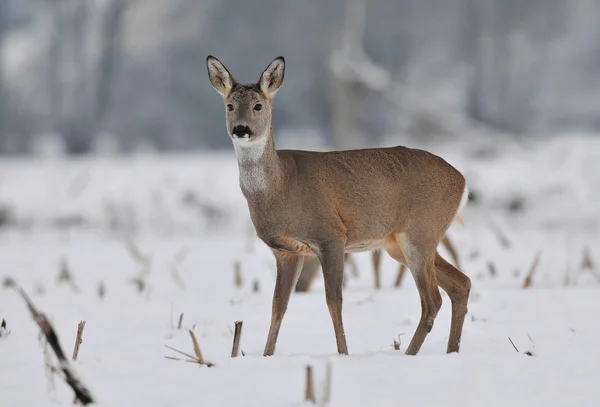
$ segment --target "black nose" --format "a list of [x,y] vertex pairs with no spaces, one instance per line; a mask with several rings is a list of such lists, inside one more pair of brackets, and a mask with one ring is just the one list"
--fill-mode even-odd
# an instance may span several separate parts
[[249,127],[241,125],[237,125],[236,127],[235,125],[232,131],[232,135],[235,137],[241,138],[245,136],[246,135],[250,136],[253,134],[252,133]]

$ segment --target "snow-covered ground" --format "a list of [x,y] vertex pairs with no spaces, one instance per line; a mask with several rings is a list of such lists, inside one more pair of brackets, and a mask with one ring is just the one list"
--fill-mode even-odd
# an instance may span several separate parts
[[[507,144],[493,152],[473,146],[440,146],[437,151],[464,172],[477,198],[464,212],[465,226],[454,225],[449,232],[459,251],[463,269],[474,281],[460,354],[445,355],[450,319],[449,300],[443,293],[444,305],[419,355],[412,357],[403,355],[420,316],[419,297],[409,276],[399,290],[392,287],[397,267],[391,258],[383,257],[383,290],[374,291],[369,253],[354,255],[361,275],[350,278],[345,292],[344,315],[350,356],[336,356],[333,329],[325,303],[321,278],[309,293],[293,295],[273,358],[261,357],[269,323],[275,268],[270,251],[252,235],[246,205],[238,186],[236,162],[232,154],[196,154],[162,157],[62,159],[8,159],[0,164],[0,228],[0,279],[13,278],[52,321],[66,353],[71,356],[78,321],[87,320],[78,361],[72,363],[101,406],[298,406],[304,404],[305,366],[312,365],[318,401],[323,397],[326,367],[331,366],[330,406],[596,406],[600,397],[600,324],[599,260],[600,256],[600,139],[571,136],[537,144]],[[45,367],[44,342],[22,299],[12,289],[0,288],[0,320],[5,319],[6,329],[0,332],[0,406],[72,405],[73,393],[55,374],[52,382]],[[188,328],[196,333],[204,357],[216,365],[211,368],[164,357],[179,356],[165,345],[193,354]],[[234,321],[243,320],[241,346],[244,356],[230,358]],[[531,289],[520,288],[538,251],[540,258]],[[234,286],[234,263],[241,263],[242,286]],[[67,270],[73,282],[58,282],[61,271]],[[593,268],[581,270],[588,250]],[[401,351],[394,351],[391,344],[400,337]],[[182,329],[177,329],[179,314],[184,313]]]

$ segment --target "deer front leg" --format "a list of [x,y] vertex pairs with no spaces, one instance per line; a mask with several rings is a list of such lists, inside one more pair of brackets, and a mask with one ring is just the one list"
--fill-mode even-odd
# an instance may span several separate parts
[[272,303],[272,314],[270,327],[264,352],[264,356],[270,356],[274,354],[277,340],[282,321],[285,314],[290,297],[302,269],[303,261],[303,256],[274,250],[277,267],[277,274]]
[[326,300],[334,328],[337,346],[337,350],[339,354],[348,354],[348,352],[344,330],[342,316],[342,291],[344,276],[344,249],[342,245],[339,246],[335,245],[322,248],[319,258],[322,265],[325,288]]

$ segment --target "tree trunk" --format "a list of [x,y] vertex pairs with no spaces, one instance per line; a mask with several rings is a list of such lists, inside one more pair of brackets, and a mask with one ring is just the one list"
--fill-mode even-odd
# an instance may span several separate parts
[[3,0],[0,0],[0,152],[2,152],[2,145],[4,140],[7,136],[7,131],[8,127],[6,121],[9,115],[7,111],[8,107],[6,95],[6,90],[4,86],[4,66],[5,62],[4,57],[4,37],[7,30],[5,21],[7,18],[9,11],[7,2]]

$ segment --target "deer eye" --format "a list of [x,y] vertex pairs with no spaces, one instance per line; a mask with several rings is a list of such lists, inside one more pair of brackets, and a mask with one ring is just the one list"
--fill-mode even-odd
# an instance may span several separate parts
[[234,106],[231,104],[227,104],[227,109],[228,111],[232,111],[234,110]]
[[262,105],[260,104],[255,104],[254,106],[254,110],[256,111],[260,111],[262,109]]

